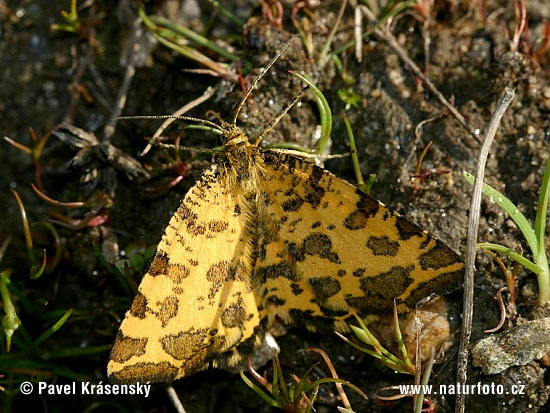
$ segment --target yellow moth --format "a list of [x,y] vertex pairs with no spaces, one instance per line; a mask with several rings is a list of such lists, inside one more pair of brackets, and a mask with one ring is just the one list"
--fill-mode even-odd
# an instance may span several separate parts
[[111,380],[121,382],[169,382],[207,368],[235,366],[263,342],[264,335],[277,318],[288,324],[300,325],[312,330],[347,330],[346,322],[357,316],[390,311],[395,300],[400,311],[412,309],[419,300],[431,294],[444,294],[457,287],[463,278],[463,264],[451,249],[379,202],[333,174],[298,157],[259,148],[259,138],[253,143],[235,126],[238,114],[257,78],[237,108],[232,123],[212,124],[223,132],[225,142],[222,154],[187,193],[167,226],[148,273],[144,276],[136,296],[120,327],[108,364],[108,374]]

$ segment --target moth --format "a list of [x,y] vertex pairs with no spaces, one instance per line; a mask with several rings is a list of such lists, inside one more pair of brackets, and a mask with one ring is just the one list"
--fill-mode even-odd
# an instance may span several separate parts
[[[463,264],[455,252],[378,201],[331,173],[300,158],[259,147],[261,136],[253,142],[236,126],[238,114],[261,75],[254,82],[237,107],[232,123],[203,121],[223,132],[225,143],[221,155],[187,193],[167,226],[149,270],[142,280],[137,294],[119,329],[108,363],[108,377],[115,382],[170,382],[210,367],[228,367],[237,365],[263,341],[264,335],[276,319],[313,330],[347,330],[347,324],[356,314],[361,316],[390,311],[395,300],[400,311],[413,309],[419,300],[431,294],[444,294],[456,288],[463,278]],[[284,47],[263,72],[267,71],[282,52]]]

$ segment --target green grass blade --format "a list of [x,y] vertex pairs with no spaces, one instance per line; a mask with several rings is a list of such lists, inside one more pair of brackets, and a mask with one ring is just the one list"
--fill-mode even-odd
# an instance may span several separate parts
[[43,250],[43,259],[41,264],[39,265],[38,263],[34,264],[31,268],[30,274],[30,278],[34,280],[38,279],[43,273],[46,268],[47,260],[46,250]]
[[[277,353],[275,353],[273,360],[273,383],[272,387],[273,393],[279,400],[293,400],[293,396],[287,387],[286,383]],[[276,395],[275,390],[280,389],[282,394]],[[290,390],[293,390],[293,386],[290,386]]]
[[14,189],[10,189],[14,196],[18,205],[19,210],[23,227],[28,253],[31,263],[34,264],[35,262],[35,258],[33,249],[33,245],[31,233],[27,217],[26,211],[24,207],[23,203],[18,193]]
[[184,36],[199,45],[207,48],[223,57],[235,62],[239,57],[199,34],[191,30],[184,26],[178,25],[166,18],[159,16],[151,16],[150,19],[155,24],[165,27],[174,32]]
[[[550,192],[550,157],[548,158],[541,186],[535,223],[535,235],[537,242],[539,255],[544,253],[545,257],[545,232],[547,213],[547,209]],[[538,262],[537,256],[535,259]]]
[[321,91],[316,86],[308,74],[301,74],[292,71],[290,72],[309,86],[314,94],[320,115],[321,123],[321,137],[318,143],[316,153],[321,154],[323,153],[330,138],[332,127],[332,113],[329,104]]
[[11,339],[15,331],[21,326],[21,322],[16,312],[15,307],[12,302],[10,294],[7,286],[10,282],[6,272],[0,272],[0,292],[2,299],[5,315],[2,319],[1,323],[6,337],[6,351],[10,353],[11,345]]
[[220,13],[231,21],[235,24],[240,27],[244,26],[245,22],[244,22],[230,11],[224,7],[216,0],[208,0],[214,7],[218,9]]
[[276,400],[271,397],[249,379],[246,376],[242,370],[241,369],[240,374],[241,378],[245,383],[249,387],[255,392],[267,403],[271,406],[279,408],[283,408],[283,406]]
[[37,345],[45,340],[58,330],[65,322],[69,317],[73,311],[72,307],[51,327],[43,333],[37,338],[35,342]]
[[175,32],[168,29],[163,29],[158,26],[144,13],[142,9],[137,10],[144,23],[156,39],[165,46],[184,56],[201,64],[212,70],[221,76],[232,81],[237,81],[238,79],[237,75],[229,70],[225,64],[219,63],[211,59],[196,49],[187,45],[179,44],[174,41],[168,39],[170,33],[174,33]]
[[360,389],[355,385],[348,381],[344,379],[331,377],[326,377],[328,378],[324,378],[316,380],[307,386],[304,390],[306,392],[321,384],[339,383],[343,385],[348,387],[360,395],[365,399],[367,399],[367,395]]
[[356,177],[357,183],[357,187],[363,192],[368,193],[360,168],[357,150],[355,143],[354,135],[347,115],[344,115],[344,120],[350,144],[351,155],[352,159],[353,166]]
[[502,253],[508,256],[517,262],[524,267],[531,271],[537,275],[541,275],[543,273],[543,269],[520,254],[513,250],[507,247],[498,244],[490,243],[478,243],[477,246],[479,248],[483,248],[485,249]]
[[[534,257],[538,256],[538,244],[536,236],[531,226],[525,217],[513,203],[506,197],[498,191],[484,182],[482,187],[483,193],[496,203],[500,207],[506,211],[519,228],[524,236]],[[474,176],[465,171],[463,173],[466,180],[472,185],[473,185],[475,178]]]

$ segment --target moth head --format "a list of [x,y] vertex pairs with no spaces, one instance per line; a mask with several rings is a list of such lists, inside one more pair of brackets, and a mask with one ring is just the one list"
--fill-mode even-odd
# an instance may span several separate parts
[[224,132],[225,144],[229,146],[236,146],[240,144],[244,143],[248,144],[249,142],[248,138],[237,126],[233,125],[224,125]]

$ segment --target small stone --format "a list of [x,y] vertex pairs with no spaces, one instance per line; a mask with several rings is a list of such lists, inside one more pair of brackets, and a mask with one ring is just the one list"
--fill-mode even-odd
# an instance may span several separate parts
[[485,374],[497,374],[513,366],[520,366],[528,364],[532,361],[541,359],[546,353],[550,351],[550,318],[543,318],[538,320],[526,321],[502,333],[488,337],[477,342],[472,349],[473,365],[482,369]]

